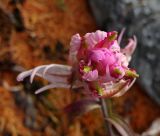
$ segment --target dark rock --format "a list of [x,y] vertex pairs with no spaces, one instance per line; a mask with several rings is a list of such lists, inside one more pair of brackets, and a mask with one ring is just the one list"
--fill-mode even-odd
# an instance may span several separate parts
[[137,23],[137,27],[136,29],[132,28],[138,37],[139,39],[138,50],[137,50],[134,58],[132,64],[135,65],[136,68],[140,74],[139,82],[149,95],[160,104],[160,60],[159,56],[160,50],[160,44],[159,46],[160,40],[160,27],[159,29],[160,23],[160,12],[159,14],[153,15],[145,19],[140,23]]
[[159,46],[160,40],[160,1],[158,0],[89,0],[89,4],[98,26],[102,30],[110,31],[111,30],[115,30],[120,31],[123,27],[127,28],[126,35],[130,36],[134,34],[137,36],[138,40],[138,47],[132,61],[132,64],[136,69],[140,75],[139,82],[141,85],[145,90],[156,102],[160,104],[160,71],[159,73],[160,67],[160,59],[159,55],[160,51],[160,44]]

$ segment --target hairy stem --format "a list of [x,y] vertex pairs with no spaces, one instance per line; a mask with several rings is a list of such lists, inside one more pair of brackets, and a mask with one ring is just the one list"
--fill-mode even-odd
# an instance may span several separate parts
[[110,116],[111,108],[111,106],[109,100],[107,100],[107,106],[105,100],[106,99],[100,98],[99,97],[100,100],[101,108],[105,123],[106,133],[107,133],[106,136],[113,136],[112,128],[111,124],[105,119],[108,118]]

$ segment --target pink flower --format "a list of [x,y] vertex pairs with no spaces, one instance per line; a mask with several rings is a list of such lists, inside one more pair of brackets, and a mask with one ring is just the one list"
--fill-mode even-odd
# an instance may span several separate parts
[[95,66],[93,67],[99,71],[99,75],[104,75],[106,71],[106,66],[109,66],[113,64],[114,62],[115,64],[116,59],[114,53],[113,53],[106,48],[97,48],[99,49],[95,49],[88,51],[88,60],[92,62],[90,63]]
[[[111,90],[106,90],[107,87],[103,85],[105,84],[111,83],[115,84],[118,83],[122,83],[128,86],[128,83],[130,83],[138,76],[135,71],[133,71],[127,67],[131,58],[131,56],[135,49],[136,45],[136,40],[135,36],[134,39],[129,39],[129,42],[127,46],[123,49],[121,49],[117,40],[117,32],[113,31],[114,32],[104,32],[99,30],[94,33],[87,33],[83,38],[82,36],[83,41],[81,41],[80,45],[76,52],[78,53],[73,57],[75,57],[79,66],[80,76],[80,80],[82,80],[86,84],[92,93],[93,91],[95,96],[95,92],[97,92],[97,96],[103,96],[109,93],[110,91]],[[114,95],[114,93],[110,93],[110,97]],[[83,62],[83,67],[81,66],[81,62]],[[72,43],[71,47],[75,45],[73,44]],[[128,72],[130,72],[130,78]]]
[[43,78],[49,81],[50,84],[36,91],[37,94],[47,89],[54,88],[80,88],[78,87],[84,88],[84,90],[90,94],[95,97],[118,97],[124,94],[132,85],[135,81],[136,77],[138,77],[137,73],[133,70],[128,67],[129,61],[131,60],[131,56],[134,51],[136,47],[137,42],[136,37],[129,39],[128,45],[122,50],[119,45],[124,31],[119,35],[121,36],[117,38],[117,32],[113,31],[114,32],[106,32],[98,30],[96,32],[88,33],[81,37],[78,33],[72,36],[70,44],[69,61],[72,66],[68,66],[56,64],[46,65],[40,66],[22,73],[17,77],[18,81],[22,81],[25,77],[30,76],[30,82],[32,82],[35,75]]

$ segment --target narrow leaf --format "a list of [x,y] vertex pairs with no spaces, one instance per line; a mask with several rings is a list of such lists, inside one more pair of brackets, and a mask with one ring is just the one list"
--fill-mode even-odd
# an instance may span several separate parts
[[112,114],[111,117],[107,118],[106,120],[110,122],[117,130],[122,136],[135,136],[134,132],[132,131],[128,124],[124,121],[122,120],[124,119],[122,119],[118,116],[114,114]]

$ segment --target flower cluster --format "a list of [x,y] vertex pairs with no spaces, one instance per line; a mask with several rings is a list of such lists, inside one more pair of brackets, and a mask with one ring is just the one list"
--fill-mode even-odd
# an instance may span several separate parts
[[[74,59],[74,65],[78,65],[79,78],[90,91],[96,96],[104,97],[116,95],[120,91],[119,95],[123,93],[121,90],[125,86],[131,84],[134,80],[138,76],[135,71],[127,67],[131,58],[131,56],[136,46],[136,40],[135,36],[134,39],[130,39],[128,45],[123,49],[121,49],[119,45],[120,39],[118,40],[117,36],[117,32],[113,31],[114,32],[109,32],[99,31],[99,30],[93,33],[88,33],[82,37],[81,38],[79,34],[74,35],[71,40],[70,55],[70,59],[72,63]],[[116,84],[118,84],[120,88],[115,90],[116,89],[112,87]]]
[[20,81],[24,79],[25,77],[30,76],[30,81],[32,82],[35,75],[42,77],[52,83],[40,89],[35,93],[38,93],[50,88],[64,88],[83,87],[85,91],[93,96],[98,97],[109,97],[120,96],[124,94],[131,86],[135,80],[138,76],[136,72],[132,69],[128,68],[129,60],[130,62],[132,54],[136,47],[137,42],[135,36],[133,39],[129,39],[128,45],[122,50],[119,45],[123,34],[123,30],[119,37],[117,37],[117,32],[113,31],[114,32],[106,32],[98,30],[92,33],[88,33],[82,37],[78,34],[76,34],[72,37],[70,45],[69,61],[72,66],[61,65],[57,64],[45,65],[37,67],[34,69],[22,73],[16,78]]

